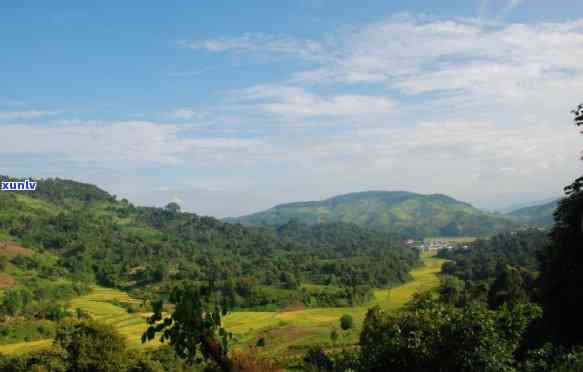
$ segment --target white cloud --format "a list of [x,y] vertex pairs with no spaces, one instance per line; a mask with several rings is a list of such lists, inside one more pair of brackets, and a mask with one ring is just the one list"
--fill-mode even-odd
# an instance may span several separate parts
[[236,158],[246,148],[257,147],[257,140],[225,137],[205,137],[192,135],[193,127],[178,125],[169,125],[143,121],[110,122],[89,122],[75,121],[70,123],[43,125],[14,124],[2,125],[2,133],[11,141],[6,141],[0,148],[0,155],[41,156],[81,163],[99,163],[118,168],[140,165],[147,166],[155,164],[175,165],[190,162],[194,164],[213,164]]
[[10,155],[35,155],[82,164],[98,164],[126,174],[139,167],[174,167],[177,174],[191,174],[192,182],[187,185],[172,185],[165,179],[157,192],[148,187],[146,192],[167,198],[178,194],[187,210],[222,215],[251,212],[277,202],[320,198],[343,192],[371,189],[404,189],[427,193],[440,192],[488,206],[533,194],[535,199],[560,194],[562,187],[581,172],[582,164],[576,160],[583,139],[570,124],[569,112],[583,93],[583,20],[569,22],[517,24],[468,19],[436,19],[428,17],[397,16],[314,40],[299,40],[291,37],[248,34],[241,37],[181,43],[183,47],[204,51],[280,55],[298,59],[299,69],[275,81],[255,81],[253,86],[220,96],[222,100],[200,112],[196,107],[179,107],[165,117],[183,120],[189,124],[162,124],[149,121],[84,122],[75,121],[46,125],[2,125],[2,133],[12,139],[0,148],[0,165],[18,166]]
[[186,108],[180,108],[174,110],[167,115],[171,118],[178,119],[203,119],[207,116],[206,113]]
[[[258,161],[257,168],[277,164],[287,171],[276,177],[281,182],[297,185],[288,195],[296,201],[298,191],[310,188],[321,195],[365,189],[409,189],[424,192],[442,192],[486,204],[510,201],[507,196],[520,197],[532,194],[542,198],[560,193],[562,187],[582,169],[576,159],[582,140],[569,127],[569,111],[583,93],[583,20],[549,23],[506,23],[499,20],[525,1],[508,1],[497,13],[500,18],[493,20],[461,18],[440,19],[429,16],[396,15],[365,26],[346,28],[315,41],[265,35],[218,39],[190,44],[191,48],[217,52],[231,52],[289,56],[310,64],[310,68],[300,68],[276,82],[264,83],[236,93],[237,97],[228,102],[241,122],[266,127],[280,119],[278,131],[269,133],[265,141],[270,145],[264,152],[273,154]],[[483,0],[479,12],[482,16],[493,3]]]
[[185,48],[189,48],[195,50],[206,50],[212,52],[223,52],[227,51],[251,53],[266,53],[297,55],[310,60],[320,60],[325,56],[322,44],[316,41],[310,40],[300,40],[292,37],[271,35],[252,33],[246,33],[239,37],[189,41],[180,41],[178,45]]
[[355,94],[340,94],[328,96],[323,96],[311,93],[299,87],[289,86],[255,86],[239,93],[238,97],[244,101],[253,101],[255,107],[272,114],[276,114],[286,117],[317,117],[324,116],[339,117],[372,116],[390,113],[394,108],[394,102],[387,97]]
[[4,112],[0,111],[0,120],[5,119],[11,120],[14,119],[33,119],[48,116],[61,114],[64,111],[60,111],[52,110],[54,111],[38,110],[28,110],[24,111],[18,111]]

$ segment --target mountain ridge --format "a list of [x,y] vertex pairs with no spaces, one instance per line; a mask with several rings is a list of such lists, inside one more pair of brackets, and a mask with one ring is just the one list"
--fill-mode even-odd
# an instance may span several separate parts
[[556,199],[548,202],[521,208],[511,211],[507,215],[534,226],[543,227],[551,227],[554,223],[554,219],[553,215],[561,198],[556,198]]
[[501,215],[485,212],[468,203],[440,193],[422,194],[406,191],[393,191],[371,190],[338,195],[319,201],[296,202],[279,204],[269,209],[243,216],[222,219],[226,222],[248,225],[261,225],[276,226],[284,224],[293,219],[309,224],[335,222],[355,223],[359,226],[389,232],[421,237],[430,236],[488,235],[496,232],[519,228],[520,222]]

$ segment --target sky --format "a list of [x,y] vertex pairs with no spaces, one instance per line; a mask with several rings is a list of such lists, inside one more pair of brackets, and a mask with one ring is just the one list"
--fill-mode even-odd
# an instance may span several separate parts
[[583,1],[564,0],[332,1],[318,0],[276,1],[113,1],[87,2],[53,0],[0,3],[0,174],[22,177],[58,177],[93,183],[138,205],[164,205],[174,200],[189,212],[220,217],[242,215],[291,201],[318,200],[339,194],[367,190],[404,190],[422,193],[443,193],[488,210],[561,195],[564,186],[583,173],[583,162],[579,161],[583,143],[569,113],[583,98]]

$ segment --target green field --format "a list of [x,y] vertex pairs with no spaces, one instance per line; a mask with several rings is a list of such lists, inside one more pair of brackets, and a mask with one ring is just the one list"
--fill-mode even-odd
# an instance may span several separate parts
[[[225,327],[234,334],[235,347],[244,348],[255,345],[256,341],[262,337],[267,341],[263,352],[275,355],[288,354],[292,344],[296,349],[315,343],[328,343],[332,327],[339,328],[339,318],[344,314],[351,314],[355,322],[355,329],[340,336],[339,343],[347,344],[356,342],[361,324],[368,308],[378,305],[387,310],[396,310],[412,298],[413,294],[435,288],[439,282],[437,274],[440,270],[443,261],[424,253],[423,260],[425,265],[415,269],[411,272],[413,280],[400,286],[390,289],[375,290],[374,300],[364,306],[351,308],[317,308],[288,311],[270,312],[241,311],[232,313],[225,318]],[[126,303],[139,304],[139,300],[130,298],[125,292],[109,288],[95,287],[91,294],[74,299],[70,305],[71,311],[80,308],[90,313],[93,318],[115,326],[121,334],[127,337],[129,346],[135,348],[143,348],[140,338],[147,326],[144,313],[128,313],[127,310],[109,302],[115,300]],[[51,340],[41,340],[0,346],[0,353],[18,353],[45,347],[51,344]],[[155,343],[150,343],[145,346],[155,346]]]
[[368,308],[378,305],[387,310],[396,310],[409,301],[416,292],[422,292],[436,287],[439,282],[438,276],[443,260],[432,257],[430,253],[426,253],[423,258],[425,265],[412,271],[413,280],[400,286],[390,289],[375,290],[374,300],[364,306],[351,308],[320,308],[278,312],[237,312],[229,315],[225,321],[226,328],[234,334],[237,346],[243,348],[254,345],[259,338],[263,337],[266,341],[265,353],[274,354],[287,353],[291,345],[298,346],[330,342],[329,336],[333,327],[339,328],[339,318],[344,314],[349,314],[353,316],[355,323],[355,329],[341,336],[338,342],[345,343],[353,343],[357,341],[359,330]]

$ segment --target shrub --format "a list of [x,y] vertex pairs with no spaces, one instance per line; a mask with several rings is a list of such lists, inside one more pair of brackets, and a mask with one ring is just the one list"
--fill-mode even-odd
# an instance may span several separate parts
[[340,325],[342,329],[346,331],[352,329],[353,327],[353,317],[347,313],[340,318]]

